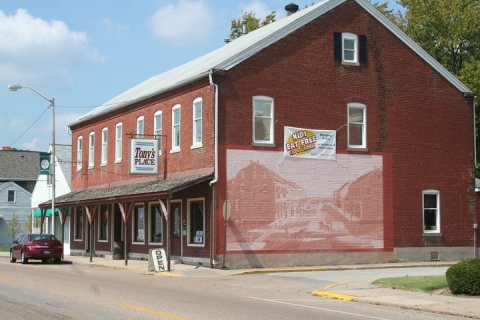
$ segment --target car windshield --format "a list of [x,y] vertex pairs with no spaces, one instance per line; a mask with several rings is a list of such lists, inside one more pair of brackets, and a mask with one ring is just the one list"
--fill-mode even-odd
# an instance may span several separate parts
[[30,235],[31,242],[32,241],[52,241],[57,240],[53,235],[45,234],[32,234],[34,235]]

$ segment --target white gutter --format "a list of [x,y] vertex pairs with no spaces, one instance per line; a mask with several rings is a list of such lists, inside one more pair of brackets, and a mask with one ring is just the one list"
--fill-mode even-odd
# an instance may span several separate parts
[[210,182],[210,186],[218,182],[218,85],[213,82],[213,68],[209,73],[209,78],[210,86],[211,84],[214,88],[214,114],[215,112],[214,119],[214,153],[215,151],[214,158],[214,179]]

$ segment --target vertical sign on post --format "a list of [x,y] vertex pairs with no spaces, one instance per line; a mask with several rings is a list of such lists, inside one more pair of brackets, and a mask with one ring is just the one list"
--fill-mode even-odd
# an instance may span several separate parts
[[39,174],[42,175],[49,175],[50,173],[50,160],[51,156],[50,153],[42,152],[40,154],[40,169]]

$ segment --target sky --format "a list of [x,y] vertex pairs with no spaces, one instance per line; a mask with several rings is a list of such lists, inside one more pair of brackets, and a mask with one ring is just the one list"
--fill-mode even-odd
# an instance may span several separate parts
[[[55,99],[56,144],[71,144],[71,136],[68,130],[68,124],[82,115],[150,77],[161,73],[225,45],[224,40],[229,36],[231,20],[240,17],[243,12],[255,12],[257,17],[264,17],[272,11],[276,11],[277,20],[285,17],[284,8],[291,0],[254,0],[236,1],[214,0],[46,0],[0,0],[0,147],[7,146],[24,150],[47,151],[52,139],[52,109],[48,100]],[[31,88],[41,94],[44,98],[27,88],[13,92],[8,89],[9,84],[19,84]],[[301,9],[319,0],[295,0]],[[395,10],[399,8],[393,0],[389,0],[389,6]]]

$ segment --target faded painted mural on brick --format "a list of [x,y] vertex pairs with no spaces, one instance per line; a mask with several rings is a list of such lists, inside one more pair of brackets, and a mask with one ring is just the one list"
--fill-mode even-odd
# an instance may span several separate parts
[[260,250],[331,250],[380,249],[384,247],[383,182],[383,157],[376,155],[337,154],[337,160],[325,160],[284,158],[282,152],[277,152],[242,150],[227,150],[227,197],[231,206],[231,216],[227,226],[227,251]]

